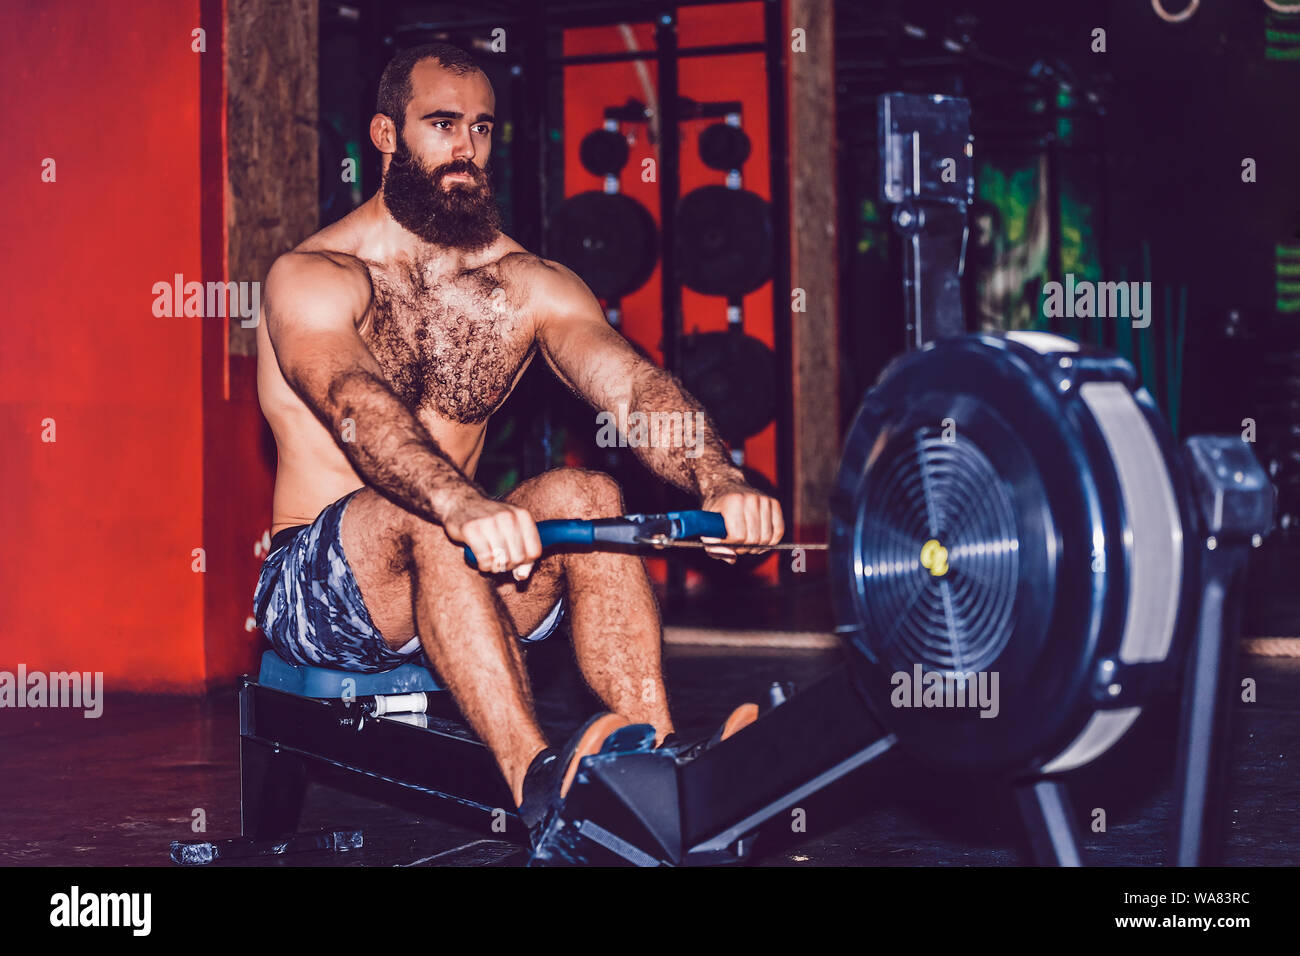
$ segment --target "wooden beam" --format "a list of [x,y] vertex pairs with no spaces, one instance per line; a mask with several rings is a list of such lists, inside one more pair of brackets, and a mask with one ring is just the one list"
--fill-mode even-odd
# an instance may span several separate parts
[[788,0],[789,43],[793,43],[795,30],[803,30],[804,53],[792,45],[789,55],[789,114],[792,289],[803,291],[806,311],[792,313],[791,356],[794,398],[793,527],[795,540],[823,540],[826,532],[828,499],[838,465],[840,440],[838,372],[838,262],[834,66],[834,5],[828,0]]
[[[228,160],[227,195],[228,274],[231,281],[262,281],[274,259],[315,232],[319,222],[318,0],[227,0],[225,64],[227,76]],[[230,354],[253,356],[256,351],[256,328],[243,328],[238,320],[230,322]]]
[[[202,93],[203,267],[205,280],[262,284],[272,261],[316,231],[319,219],[318,158],[318,25],[316,0],[201,0],[201,14],[209,45],[201,66]],[[206,684],[227,689],[235,677],[254,668],[266,641],[251,626],[250,602],[269,534],[275,462],[274,442],[259,411],[256,387],[256,327],[243,328],[239,314],[227,320],[203,319],[203,545],[210,563],[203,577]]]

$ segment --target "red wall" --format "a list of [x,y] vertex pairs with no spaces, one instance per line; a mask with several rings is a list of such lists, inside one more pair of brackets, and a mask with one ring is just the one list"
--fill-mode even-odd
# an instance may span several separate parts
[[[200,66],[202,57],[220,57],[219,41],[202,54],[192,52],[190,35],[201,19],[199,0],[138,0],[130,5],[65,1],[5,5],[0,11],[0,60],[8,80],[0,111],[5,136],[0,165],[6,196],[0,249],[9,327],[0,350],[0,423],[7,441],[0,490],[0,669],[104,671],[106,690],[198,691],[214,676],[204,658],[205,575],[191,571],[191,549],[207,545],[209,569],[221,557],[204,536],[202,340],[204,318],[154,318],[152,285],[178,274],[201,281]],[[45,156],[57,162],[57,182],[40,181]],[[56,421],[56,442],[40,440],[44,418]]]

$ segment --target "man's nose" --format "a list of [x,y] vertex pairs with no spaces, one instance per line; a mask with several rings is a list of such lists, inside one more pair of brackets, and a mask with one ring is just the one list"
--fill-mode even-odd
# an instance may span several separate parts
[[455,139],[452,156],[454,160],[464,160],[472,162],[476,154],[472,136],[467,128],[462,128]]

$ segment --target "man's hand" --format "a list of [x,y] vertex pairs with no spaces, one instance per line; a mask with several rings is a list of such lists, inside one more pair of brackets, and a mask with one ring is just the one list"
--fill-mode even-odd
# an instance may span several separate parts
[[781,541],[785,529],[780,504],[774,499],[762,494],[744,482],[734,482],[713,490],[702,502],[703,510],[722,513],[728,533],[726,539],[700,538],[705,543],[720,542],[719,546],[705,549],[706,553],[732,564],[736,562],[738,550],[720,545],[747,546],[739,548],[739,554],[762,553],[764,545],[775,545]]
[[442,523],[447,536],[455,542],[468,546],[473,553],[479,569],[487,573],[501,573],[513,568],[516,580],[524,581],[531,572],[533,564],[542,554],[539,532],[532,517],[527,510],[472,493],[461,498],[444,514]]

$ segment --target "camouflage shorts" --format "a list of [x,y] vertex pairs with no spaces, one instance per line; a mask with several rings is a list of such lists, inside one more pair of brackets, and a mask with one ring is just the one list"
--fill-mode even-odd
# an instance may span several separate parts
[[[429,666],[416,635],[398,652],[389,648],[373,624],[340,542],[341,520],[354,491],[325,508],[312,524],[286,528],[277,533],[261,569],[254,596],[255,621],[277,653],[287,662],[365,673],[383,672],[412,661]],[[522,640],[527,643],[543,640],[557,628],[564,612],[561,599],[537,628]]]

